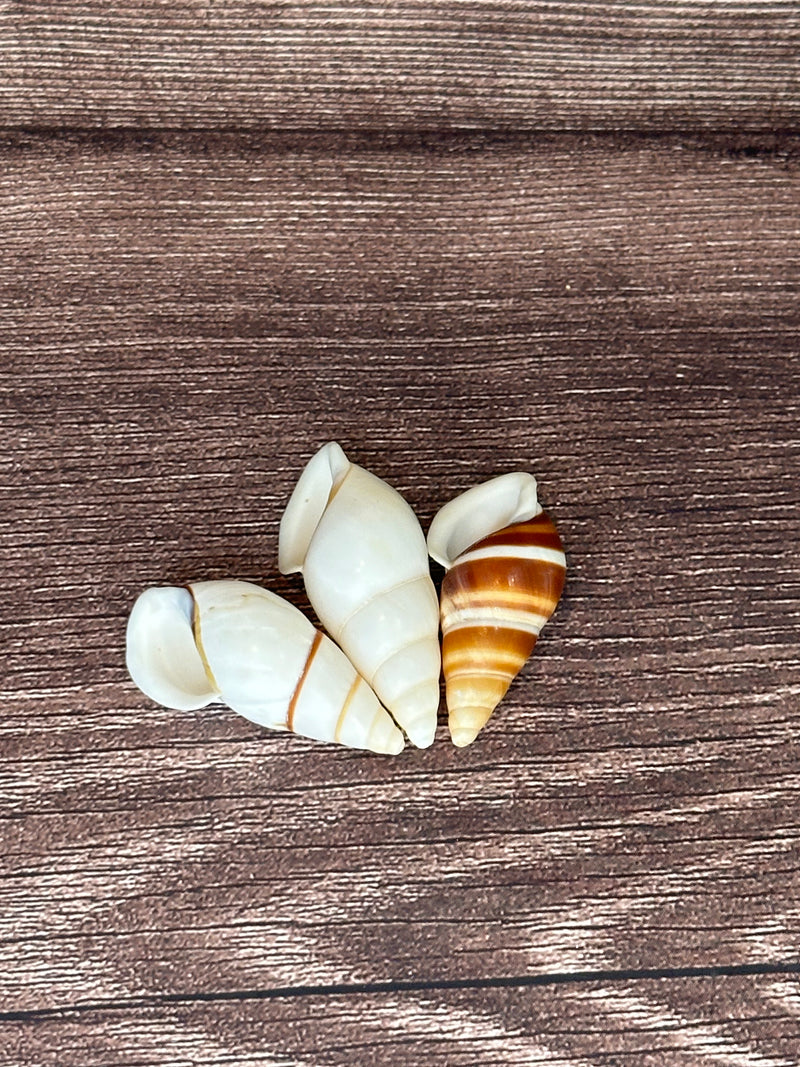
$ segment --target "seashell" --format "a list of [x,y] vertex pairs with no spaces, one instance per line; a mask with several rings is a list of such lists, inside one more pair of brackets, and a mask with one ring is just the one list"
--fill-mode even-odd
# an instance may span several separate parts
[[472,488],[443,507],[435,517],[428,533],[429,554],[446,568],[441,595],[442,650],[451,739],[458,746],[467,746],[476,738],[531,653],[541,629],[555,609],[565,582],[565,555],[556,528],[538,503],[535,478],[519,471],[499,477]]
[[275,730],[287,730],[304,736],[383,753],[398,754],[404,747],[403,736],[375,695],[341,650],[287,601],[258,586],[238,581],[207,581],[179,587],[156,587],[145,590],[134,604],[127,627],[127,667],[134,682],[149,698],[177,710],[194,710],[219,699],[251,721]]
[[432,743],[436,728],[439,697],[440,652],[438,638],[438,600],[430,575],[425,539],[415,514],[399,494],[385,482],[350,461],[337,443],[328,443],[313,456],[298,481],[281,522],[279,540],[279,570],[285,574],[302,571],[309,600],[322,622],[415,745],[425,748]]

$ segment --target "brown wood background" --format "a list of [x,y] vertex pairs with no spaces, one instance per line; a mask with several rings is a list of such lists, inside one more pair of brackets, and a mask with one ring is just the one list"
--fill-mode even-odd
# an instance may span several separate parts
[[[0,410],[6,446],[0,451],[0,641],[4,696],[0,728],[0,1062],[18,1067],[477,1065],[790,1067],[800,1062],[800,565],[800,308],[800,12],[790,3],[390,3],[150,3],[0,3]],[[294,481],[311,453],[328,438],[404,492],[426,526],[441,503],[481,479],[513,468],[531,469],[564,538],[570,567],[566,594],[534,657],[475,746],[456,751],[442,726],[435,747],[389,760],[264,732],[222,708],[184,715],[157,707],[136,691],[124,671],[124,622],[135,596],[149,584],[228,576],[260,581],[307,608],[300,582],[276,575],[277,526]]]

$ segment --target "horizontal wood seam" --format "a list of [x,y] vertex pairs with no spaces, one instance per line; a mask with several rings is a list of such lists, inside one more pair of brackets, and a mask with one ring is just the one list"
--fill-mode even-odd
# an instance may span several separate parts
[[800,975],[800,962],[645,969],[605,970],[499,977],[479,979],[455,979],[438,981],[396,981],[287,987],[270,989],[167,994],[109,1001],[88,1002],[60,1007],[22,1011],[0,1012],[0,1022],[26,1022],[98,1012],[115,1012],[159,1007],[171,1004],[216,1003],[232,1001],[251,1001],[316,997],[509,988],[523,988],[560,985],[598,983],[626,983],[631,981],[759,976]]
[[518,127],[512,126],[374,127],[239,127],[232,125],[186,127],[172,126],[50,126],[0,125],[0,148],[32,140],[84,144],[107,148],[140,142],[147,147],[188,145],[210,137],[217,143],[244,144],[251,148],[300,144],[318,145],[330,149],[331,145],[381,149],[446,146],[465,142],[477,145],[505,145],[515,148],[556,142],[565,137],[583,142],[638,141],[644,144],[684,139],[697,146],[732,146],[747,154],[769,154],[780,151],[800,136],[800,123],[786,126],[767,126],[715,125],[706,127],[698,125],[668,126],[651,129],[632,126],[598,127]]

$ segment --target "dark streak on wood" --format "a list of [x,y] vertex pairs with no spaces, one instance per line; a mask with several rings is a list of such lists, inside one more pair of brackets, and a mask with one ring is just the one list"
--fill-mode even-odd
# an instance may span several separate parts
[[270,989],[193,992],[188,994],[177,993],[131,1000],[72,1004],[68,1006],[16,1012],[0,1012],[0,1021],[22,1022],[50,1018],[62,1018],[87,1013],[115,1012],[145,1007],[156,1007],[171,1004],[192,1004],[294,999],[304,997],[368,996],[377,993],[398,993],[494,990],[507,988],[518,989],[565,985],[661,981],[668,979],[771,977],[800,975],[800,964],[765,964],[722,967],[664,968],[657,970],[590,972],[579,972],[469,979],[434,982],[381,982],[324,986],[298,986]]
[[59,1018],[10,1020],[5,1029],[12,1062],[45,1062],[55,1048],[62,1062],[79,1062],[85,1067],[99,1067],[110,1062],[153,1064],[199,1060],[212,1065],[264,1063],[333,1065],[428,1062],[445,1067],[546,1063],[564,1067],[602,1063],[629,1065],[667,1063],[688,1067],[708,1061],[793,1067],[800,1033],[797,1015],[782,1010],[783,1001],[796,1004],[796,991],[786,979],[744,977],[695,977],[682,979],[573,983],[535,987],[371,993],[368,999],[345,994],[320,997],[313,994],[285,999],[148,1004],[64,1013]]

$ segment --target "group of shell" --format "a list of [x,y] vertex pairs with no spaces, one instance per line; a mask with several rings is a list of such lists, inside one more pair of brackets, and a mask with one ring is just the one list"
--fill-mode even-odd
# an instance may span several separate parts
[[[440,673],[443,664],[451,740],[460,747],[473,742],[532,651],[542,627],[556,607],[565,579],[565,556],[555,527],[538,503],[535,478],[521,471],[503,475],[470,489],[444,506],[434,518],[426,541],[416,516],[400,495],[384,481],[351,462],[337,443],[328,443],[313,456],[296,485],[279,528],[279,570],[284,574],[302,572],[310,603],[333,640],[314,627],[299,610],[272,592],[244,581],[222,580],[147,589],[135,602],[127,627],[127,665],[133,681],[148,697],[172,709],[193,710],[221,700],[242,716],[264,726],[381,753],[397,754],[404,748],[405,736],[420,749],[432,744],[437,724]],[[429,570],[429,555],[445,567],[440,604]]]

